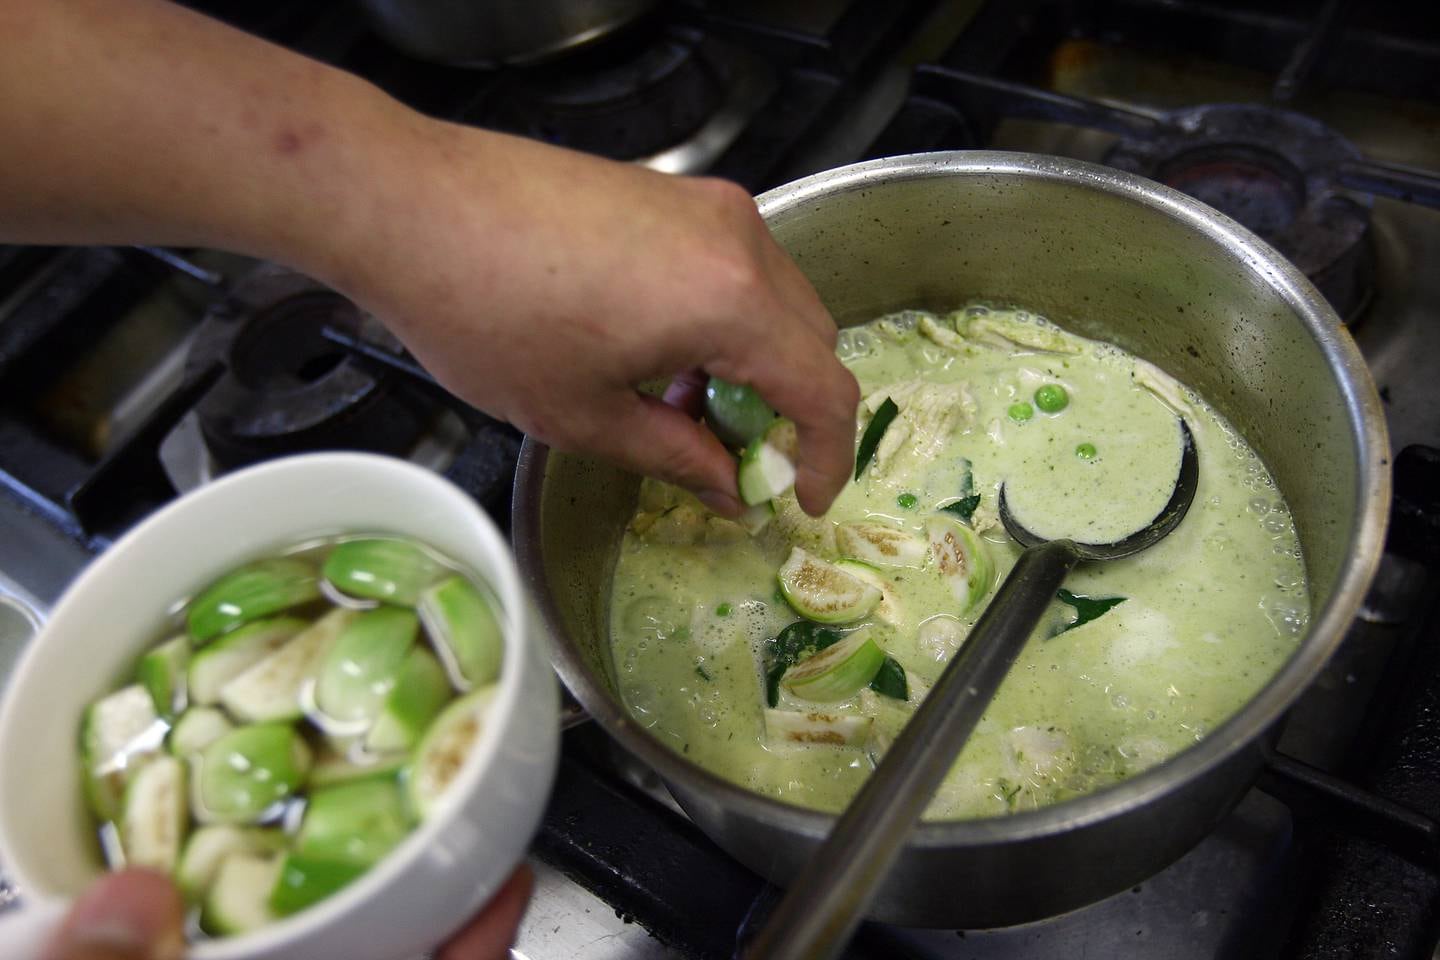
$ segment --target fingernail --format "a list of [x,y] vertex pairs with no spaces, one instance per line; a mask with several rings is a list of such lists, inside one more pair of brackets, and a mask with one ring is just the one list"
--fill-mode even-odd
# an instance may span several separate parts
[[727,493],[715,490],[701,491],[697,496],[710,510],[723,516],[732,518],[740,516],[741,508],[738,499]]

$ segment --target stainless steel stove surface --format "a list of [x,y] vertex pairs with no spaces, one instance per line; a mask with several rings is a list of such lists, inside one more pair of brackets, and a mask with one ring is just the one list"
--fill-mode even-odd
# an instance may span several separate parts
[[[857,958],[1428,958],[1440,937],[1440,687],[1440,269],[1440,15],[1408,4],[1261,0],[1223,5],[1183,0],[827,0],[821,3],[671,3],[597,45],[541,64],[478,72],[422,63],[389,49],[348,8],[210,0],[199,5],[243,27],[365,75],[421,110],[676,172],[712,172],[758,191],[815,170],[875,155],[979,147],[1056,153],[1132,169],[1192,193],[1255,228],[1312,276],[1350,326],[1383,393],[1394,447],[1397,501],[1387,555],[1365,608],[1332,665],[1294,711],[1265,779],[1203,843],[1170,867],[1130,891],[1064,916],[1001,931],[927,931],[863,925],[848,954]],[[209,251],[0,248],[0,681],[47,607],[87,560],[156,506],[236,465],[307,449],[362,446],[417,460],[446,473],[506,525],[518,434],[448,397],[375,322],[311,281],[275,267]],[[538,889],[513,955],[535,959],[730,957],[774,904],[775,892],[697,833],[655,778],[584,723],[567,731],[558,784],[532,854]],[[265,334],[283,319],[286,338]]]

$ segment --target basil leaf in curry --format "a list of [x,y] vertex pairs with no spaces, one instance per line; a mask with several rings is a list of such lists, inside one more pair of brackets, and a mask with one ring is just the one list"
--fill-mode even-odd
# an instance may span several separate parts
[[1082,596],[1062,588],[1057,593],[1057,598],[1062,602],[1073,607],[1076,612],[1076,618],[1061,629],[1057,633],[1063,633],[1083,625],[1096,619],[1115,606],[1125,601],[1127,597],[1113,597],[1099,598]]
[[878,694],[903,701],[908,700],[908,686],[904,669],[899,662],[892,657],[887,655],[878,672],[868,686]]
[[858,480],[865,468],[872,458],[885,431],[898,413],[898,406],[888,396],[875,413],[863,433],[857,452],[854,479]]

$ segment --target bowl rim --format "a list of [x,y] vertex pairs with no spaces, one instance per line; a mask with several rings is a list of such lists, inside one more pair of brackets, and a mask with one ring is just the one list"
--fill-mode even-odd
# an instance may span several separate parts
[[[1227,762],[1271,728],[1312,681],[1338,645],[1357,612],[1382,552],[1390,499],[1389,444],[1383,410],[1374,383],[1354,341],[1328,303],[1300,270],[1242,225],[1201,202],[1143,177],[1088,162],[1038,154],[997,151],[949,151],[892,156],[827,170],[772,189],[756,198],[760,213],[768,223],[790,211],[843,194],[918,180],[993,176],[1047,181],[1105,194],[1152,209],[1201,234],[1266,282],[1304,325],[1336,377],[1345,402],[1348,426],[1355,432],[1357,491],[1347,548],[1334,589],[1323,608],[1312,616],[1309,631],[1279,671],[1237,712],[1193,746],[1132,777],[1084,795],[1030,811],[976,820],[920,821],[906,845],[921,849],[1024,843],[1104,822],[1139,807],[1147,806]],[[519,458],[512,511],[512,534],[517,562],[551,637],[552,660],[566,687],[611,736],[665,778],[683,782],[741,816],[817,839],[826,836],[838,817],[754,793],[697,765],[650,733],[598,684],[566,635],[564,621],[548,588],[541,545],[541,495],[550,449],[527,436]]]
[[[56,624],[63,629],[72,599],[132,564],[135,551],[149,549],[150,542],[178,524],[188,523],[196,513],[224,511],[233,499],[247,497],[252,487],[289,482],[305,485],[317,471],[340,473],[351,479],[362,473],[411,485],[428,504],[439,504],[469,525],[480,549],[493,556],[498,577],[485,579],[500,604],[505,644],[498,691],[487,715],[506,719],[514,713],[521,693],[530,610],[509,545],[492,520],[468,494],[436,472],[394,457],[355,452],[320,452],[290,456],[252,466],[224,476],[174,500],[140,522],[84,568],[56,603],[39,632],[28,642],[12,674],[9,690],[19,689],[37,669],[37,653]],[[186,954],[194,960],[238,960],[256,953],[271,953],[339,921],[386,892],[458,821],[467,796],[474,793],[500,759],[504,722],[486,723],[461,772],[429,817],[414,827],[403,841],[345,888],[302,911],[245,934],[194,942]],[[16,697],[7,695],[0,703],[0,741],[11,726],[22,721]],[[380,522],[358,533],[405,536],[401,524]],[[24,897],[29,881],[7,858],[6,866]],[[298,543],[327,533],[321,524],[292,538]],[[0,815],[0,853],[12,846]],[[238,553],[223,566],[238,565],[256,557]]]

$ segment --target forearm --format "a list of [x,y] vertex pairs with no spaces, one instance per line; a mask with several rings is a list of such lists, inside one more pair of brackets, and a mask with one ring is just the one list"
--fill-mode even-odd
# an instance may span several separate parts
[[474,404],[566,449],[597,453],[704,491],[717,510],[736,511],[734,461],[711,433],[680,412],[636,393],[638,383],[693,368],[756,388],[799,427],[802,465],[796,492],[809,510],[822,510],[842,484],[852,461],[855,381],[833,355],[835,327],[807,281],[774,243],[748,194],[732,184],[664,175],[516,138],[426,119],[362,81],[160,0],[0,0],[0,243],[140,243],[223,248],[285,263],[328,283],[386,322],[443,383]]
[[374,167],[423,120],[360,80],[161,0],[0,0],[0,194],[0,241],[30,243],[144,243],[211,246],[323,269],[326,254],[319,237],[363,232],[372,213],[355,188],[382,175]]

